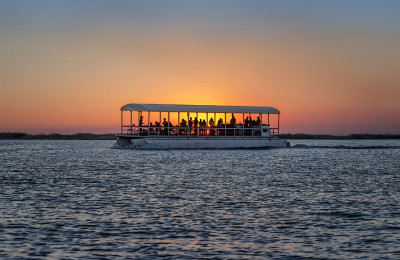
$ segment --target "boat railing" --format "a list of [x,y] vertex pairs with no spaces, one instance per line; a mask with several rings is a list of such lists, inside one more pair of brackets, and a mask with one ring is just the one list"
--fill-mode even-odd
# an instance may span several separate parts
[[[199,126],[201,127],[175,126],[171,126],[167,127],[161,126],[144,125],[140,126],[130,125],[123,125],[121,134],[125,134],[137,136],[158,136],[162,137],[171,136],[185,136],[189,137],[204,136],[217,136],[222,137],[241,136],[245,137],[264,136],[261,132],[266,130],[260,126],[244,127],[238,124],[233,126],[231,125],[224,125],[221,127]],[[267,132],[268,130],[270,134],[265,136],[272,138],[279,138],[279,128],[267,128]]]
[[269,128],[270,132],[270,136],[273,137],[279,137],[279,128]]

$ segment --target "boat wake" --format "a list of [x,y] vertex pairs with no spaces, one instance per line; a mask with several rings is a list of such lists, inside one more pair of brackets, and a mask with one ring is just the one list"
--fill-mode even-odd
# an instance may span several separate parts
[[325,145],[320,145],[322,146],[314,145],[297,144],[292,146],[289,148],[296,149],[300,148],[303,149],[316,149],[314,148],[321,149],[334,149],[361,150],[366,149],[364,150],[373,149],[400,149],[400,146],[380,145],[375,145],[371,146],[365,145],[366,146],[360,145],[355,146],[349,145],[331,145],[333,146]]

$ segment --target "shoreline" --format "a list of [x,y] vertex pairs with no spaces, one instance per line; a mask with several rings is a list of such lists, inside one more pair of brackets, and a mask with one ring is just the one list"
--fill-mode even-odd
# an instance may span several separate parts
[[[70,134],[70,135],[54,133],[50,134],[39,134],[33,135],[21,132],[0,132],[0,140],[116,140],[116,134],[102,134],[82,133]],[[296,134],[281,134],[280,137],[281,139],[296,140],[306,139],[323,140],[381,140],[396,139],[400,139],[400,134],[361,134],[339,135],[317,134],[308,134],[298,133]]]
[[55,133],[49,134],[38,134],[34,135],[20,132],[6,132],[8,133],[2,132],[4,133],[0,133],[0,140],[115,140],[116,138],[115,134],[101,134],[83,133],[69,134],[71,135]]

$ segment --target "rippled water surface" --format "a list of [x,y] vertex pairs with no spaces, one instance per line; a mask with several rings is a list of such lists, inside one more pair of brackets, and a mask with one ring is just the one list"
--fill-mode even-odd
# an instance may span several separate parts
[[293,148],[261,150],[199,150],[143,151],[111,149],[114,141],[7,141],[0,141],[0,259],[59,259],[63,258],[108,259],[198,258],[221,259],[300,259],[304,258],[325,259],[400,259],[400,140],[374,141],[292,141]]

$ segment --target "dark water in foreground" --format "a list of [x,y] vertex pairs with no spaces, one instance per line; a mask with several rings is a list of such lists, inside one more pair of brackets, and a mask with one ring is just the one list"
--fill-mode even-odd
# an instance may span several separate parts
[[155,258],[266,259],[307,259],[400,259],[400,141],[307,141],[297,140],[291,142],[295,147],[286,149],[217,151],[213,150],[141,151],[110,149],[114,141],[0,141],[0,259],[59,259],[64,258],[107,259],[130,258],[151,259]]

